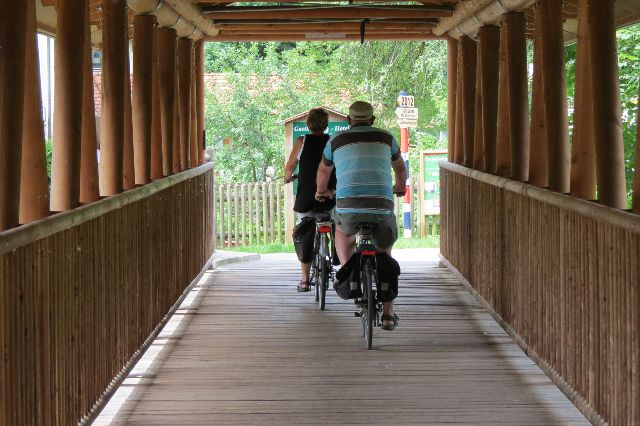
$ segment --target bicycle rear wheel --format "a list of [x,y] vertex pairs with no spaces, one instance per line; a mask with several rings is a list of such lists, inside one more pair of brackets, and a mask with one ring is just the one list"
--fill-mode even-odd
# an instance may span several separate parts
[[373,290],[374,272],[371,260],[365,257],[363,261],[364,262],[363,269],[363,289],[366,300],[366,305],[363,311],[364,320],[363,321],[364,330],[365,346],[368,350],[372,349],[373,330],[373,326],[375,314],[375,302],[373,294]]

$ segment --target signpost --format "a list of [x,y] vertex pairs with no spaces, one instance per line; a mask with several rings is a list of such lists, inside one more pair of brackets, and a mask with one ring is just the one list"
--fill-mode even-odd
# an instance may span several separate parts
[[407,189],[403,201],[403,218],[404,238],[411,238],[412,234],[411,205],[411,180],[409,164],[409,128],[417,128],[418,110],[415,106],[415,98],[404,91],[401,91],[397,99],[397,107],[395,111],[400,129],[400,148],[402,157],[404,161],[407,172],[407,178],[406,185]]

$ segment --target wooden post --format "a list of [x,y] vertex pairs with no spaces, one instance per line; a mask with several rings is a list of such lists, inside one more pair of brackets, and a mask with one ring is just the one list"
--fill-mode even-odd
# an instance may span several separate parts
[[95,106],[93,72],[91,35],[89,18],[90,14],[89,7],[85,7],[85,14],[84,40],[83,77],[83,112],[81,138],[80,190],[80,203],[86,204],[100,200],[97,152],[97,132],[95,114]]
[[158,31],[154,28],[152,44],[153,42],[152,57],[153,66],[152,73],[152,99],[151,106],[152,110],[151,129],[151,180],[161,179],[164,175],[163,170],[163,154],[161,109],[160,100],[159,64]]
[[197,118],[196,80],[195,53],[195,49],[192,49],[191,61],[192,61],[190,92],[190,136],[189,145],[190,149],[189,164],[191,168],[199,166],[199,152],[197,132],[198,123]]
[[277,225],[277,243],[283,243],[282,236],[282,202],[281,195],[282,197],[283,188],[282,184],[275,185],[277,189],[276,196],[276,213],[277,219],[276,217]]
[[55,80],[56,94],[55,98],[51,193],[51,211],[65,211],[73,209],[79,205],[80,184],[80,163],[83,96],[83,62],[84,40],[85,2],[70,0],[59,0],[58,4],[57,17],[57,36],[55,52]]
[[198,164],[203,164],[205,157],[205,91],[204,68],[204,40],[200,40],[196,45],[196,59],[195,61],[196,87],[197,123],[196,144],[198,151]]
[[499,61],[500,31],[499,27],[493,26],[484,26],[480,28],[479,37],[479,48],[480,54],[479,61],[481,69],[481,80],[480,82],[482,94],[482,137],[484,148],[484,170],[489,173],[496,174],[496,149],[499,73]]
[[49,216],[49,192],[46,160],[44,130],[41,116],[42,112],[40,84],[39,62],[37,49],[36,14],[33,0],[25,1],[28,8],[26,30],[24,97],[24,110],[22,132],[22,151],[20,189],[20,224],[28,223]]
[[473,161],[474,138],[475,124],[475,89],[477,53],[476,42],[467,36],[462,36],[460,40],[462,68],[462,104],[463,126],[463,135],[464,157],[463,163],[465,167],[473,167]]
[[587,9],[586,2],[582,1],[579,6],[576,63],[576,73],[574,109],[574,122],[571,159],[570,186],[571,195],[588,200],[596,200],[596,171],[595,146],[593,120],[593,99],[591,87],[591,62],[589,50],[589,40],[587,30]]
[[565,66],[564,57],[562,3],[554,0],[538,0],[536,12],[540,19],[542,43],[542,73],[544,100],[544,115],[546,135],[548,150],[548,177],[549,189],[558,192],[569,193],[570,162],[568,133]]
[[510,12],[505,15],[505,22],[507,30],[507,46],[508,58],[507,62],[508,72],[508,103],[512,166],[511,170],[513,179],[527,182],[529,174],[529,121],[526,40],[526,22],[524,13]]
[[246,226],[247,222],[246,205],[246,183],[241,183],[241,191],[240,195],[241,199],[241,211],[239,219],[242,225],[241,237],[239,241],[239,245],[246,246],[247,229]]
[[124,90],[124,137],[123,141],[124,145],[123,152],[123,189],[128,190],[133,189],[135,185],[134,149],[133,144],[133,126],[132,119],[131,76],[129,54],[129,48],[128,25],[125,34],[126,36],[125,41],[126,49],[125,47]]
[[152,115],[153,77],[154,54],[153,49],[154,17],[150,15],[135,15],[134,21],[133,66],[133,94],[132,103],[133,117],[135,184],[143,185],[149,182],[151,178]]
[[458,63],[458,41],[450,37],[448,40],[448,116],[447,120],[448,126],[448,162],[454,162],[455,139],[456,121],[456,95]]
[[626,190],[624,156],[624,151],[621,126],[621,109],[619,89],[615,16],[615,2],[587,2],[589,47],[592,67],[591,67],[595,145],[597,154],[596,158],[598,193],[599,200],[602,204],[612,207],[622,209],[626,208]]
[[26,24],[28,11],[26,2],[6,1],[0,7],[0,23],[12,22],[11,26],[3,24],[0,28],[0,48],[3,52],[0,56],[0,91],[2,98],[0,105],[0,231],[6,230],[19,225],[21,159],[22,143],[15,143],[22,140],[25,75],[25,45],[27,38]]
[[111,196],[122,192],[123,184],[123,149],[124,127],[124,62],[126,17],[125,10],[126,2],[123,0],[103,1],[103,40],[102,109],[100,148],[100,193],[104,196]]
[[633,186],[633,212],[640,215],[640,86],[639,84],[638,103],[638,107],[636,119],[636,141],[635,166]]
[[509,117],[509,101],[508,78],[508,72],[507,31],[506,19],[503,15],[500,33],[499,72],[498,107],[497,134],[496,173],[500,176],[507,177],[511,177],[511,147]]
[[166,176],[173,174],[173,129],[175,85],[175,66],[176,34],[175,30],[167,28],[157,28],[158,52],[158,69],[159,91],[159,101],[161,120],[163,175]]
[[253,246],[253,232],[255,220],[254,221],[253,203],[255,187],[255,183],[251,183],[248,187],[248,213],[247,217],[249,221],[249,246]]
[[548,148],[545,124],[545,104],[543,80],[542,33],[542,29],[541,16],[539,12],[540,7],[538,5],[535,10],[534,51],[532,92],[532,106],[530,134],[530,162],[529,183],[536,186],[544,188],[548,186]]
[[[175,66],[174,102],[173,109],[173,141],[172,139],[173,163],[172,168],[174,173],[178,173],[183,170],[181,166],[182,162],[182,151],[180,145],[180,130],[181,132],[179,106],[180,102],[179,85],[180,78],[179,71],[179,57],[176,57]],[[177,46],[177,39],[176,44]]]
[[265,245],[269,243],[268,234],[268,215],[269,217],[267,198],[267,183],[262,181],[261,185],[262,205],[261,210],[262,208],[262,221],[263,225],[262,230],[262,240]]
[[232,195],[232,187],[231,183],[226,185],[227,199],[227,239],[228,237],[227,243],[227,247],[231,247],[233,242],[233,236],[232,219],[233,217],[232,212],[233,208]]
[[463,164],[464,160],[464,154],[463,131],[464,127],[463,112],[463,100],[462,91],[463,84],[462,61],[462,51],[461,42],[459,39],[458,46],[457,70],[456,75],[457,79],[456,84],[456,106],[455,129],[454,160],[455,164]]
[[[476,62],[475,89],[475,112],[474,127],[473,168],[481,171],[485,171],[484,149],[483,132],[482,127],[483,123],[482,112],[482,87],[481,83],[482,79],[482,69],[478,58]],[[480,53],[480,44],[476,42],[477,53],[478,51],[477,57]]]
[[192,59],[193,40],[185,38],[178,38],[178,58],[179,74],[178,81],[180,128],[180,150],[181,154],[180,163],[181,170],[185,170],[189,168],[190,145],[191,107],[191,79]]

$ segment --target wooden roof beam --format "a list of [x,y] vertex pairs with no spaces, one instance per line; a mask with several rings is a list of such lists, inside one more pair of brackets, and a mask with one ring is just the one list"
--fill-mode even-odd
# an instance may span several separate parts
[[[361,41],[360,34],[322,33],[316,33],[298,34],[286,33],[282,34],[228,35],[208,36],[203,40],[215,42],[240,42],[293,41]],[[412,33],[397,33],[387,33],[365,34],[365,41],[399,41],[422,40],[446,40],[446,37],[436,36],[431,33],[418,34]]]
[[279,19],[343,19],[392,18],[436,18],[450,15],[452,11],[444,11],[422,10],[416,7],[406,8],[353,7],[337,7],[319,8],[297,7],[299,8],[280,10],[270,8],[267,10],[256,10],[246,11],[240,10],[234,11],[233,8],[227,8],[223,10],[211,12],[205,12],[204,16],[214,20],[216,24],[220,21],[235,19],[252,19],[256,20]]
[[[311,30],[328,31],[336,31],[352,29],[360,30],[361,22],[346,22],[316,23],[310,22],[308,23],[284,24],[265,23],[239,24],[229,24],[225,23],[217,25],[217,28],[224,32],[231,30],[235,30],[247,32],[268,31],[276,31],[281,33],[301,31],[306,32]],[[430,31],[434,24],[428,23],[413,23],[379,22],[375,21],[368,23],[365,27],[366,31],[374,30],[387,30],[414,31]]]

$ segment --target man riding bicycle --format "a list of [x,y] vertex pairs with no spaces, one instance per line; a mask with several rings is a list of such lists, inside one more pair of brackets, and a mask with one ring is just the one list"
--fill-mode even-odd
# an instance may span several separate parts
[[[348,118],[350,129],[335,134],[330,138],[324,151],[322,160],[317,173],[317,189],[316,198],[323,199],[333,195],[328,189],[329,179],[335,166],[337,181],[336,196],[336,208],[331,212],[336,226],[335,245],[341,264],[345,264],[355,252],[355,237],[357,224],[366,222],[375,224],[372,237],[374,243],[378,249],[389,254],[397,238],[397,225],[394,213],[393,195],[406,192],[406,169],[396,141],[392,135],[386,131],[372,127],[375,120],[372,105],[366,102],[358,101],[350,105]],[[394,311],[393,301],[383,302],[382,329],[393,330],[397,326],[398,318]],[[395,185],[391,185],[391,167],[395,174]]]

